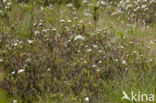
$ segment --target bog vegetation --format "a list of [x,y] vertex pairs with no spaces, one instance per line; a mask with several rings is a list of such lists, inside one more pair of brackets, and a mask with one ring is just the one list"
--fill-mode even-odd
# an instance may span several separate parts
[[122,95],[123,97],[122,91],[126,91],[127,93],[131,93],[131,91],[156,95],[156,58],[155,54],[156,46],[156,0],[1,0],[0,3],[0,89],[0,103],[131,103],[131,101],[125,100],[121,101]]

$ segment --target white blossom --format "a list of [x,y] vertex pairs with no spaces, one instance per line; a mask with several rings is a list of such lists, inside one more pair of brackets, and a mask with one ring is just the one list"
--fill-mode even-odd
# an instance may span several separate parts
[[68,23],[71,23],[73,21],[69,20],[68,19]]
[[128,63],[124,60],[123,59],[122,64],[126,65]]
[[41,31],[45,32],[43,33],[47,33],[48,30],[45,29]]
[[50,71],[52,69],[48,68],[47,71]]
[[11,73],[11,74],[15,74],[15,71],[14,71],[12,72]]
[[136,54],[136,51],[133,51],[133,54]]
[[88,102],[89,101],[89,97],[86,97],[85,100],[86,101]]
[[82,35],[78,35],[76,36],[75,36],[74,40],[79,40],[77,39],[85,40],[85,37],[81,36]]
[[32,44],[33,42],[33,40],[27,40],[29,44]]
[[39,31],[35,31],[34,33],[35,35],[39,34]]
[[101,59],[98,63],[100,63],[98,64],[102,63]]
[[53,28],[52,31],[56,31],[56,28]]
[[7,0],[3,0],[3,3],[7,2]]
[[155,43],[151,40],[150,43],[152,45]]
[[116,62],[118,62],[118,59],[115,59]]
[[37,24],[40,26],[42,26],[42,23]]
[[122,49],[125,47],[123,46],[119,47]]
[[22,69],[18,70],[18,72],[19,74],[25,71],[23,70],[25,69]]
[[95,64],[91,66],[94,68],[97,66]]
[[101,70],[97,69],[97,73],[98,72]]
[[17,102],[16,98],[14,101],[13,99],[13,103],[17,103]]
[[90,52],[92,49],[89,48],[87,51]]
[[66,5],[68,7],[73,7],[73,4],[71,3]]
[[61,23],[64,23],[66,21],[64,20],[60,20]]
[[0,62],[3,62],[3,59],[0,59]]
[[17,46],[18,44],[19,43],[14,43],[14,46]]

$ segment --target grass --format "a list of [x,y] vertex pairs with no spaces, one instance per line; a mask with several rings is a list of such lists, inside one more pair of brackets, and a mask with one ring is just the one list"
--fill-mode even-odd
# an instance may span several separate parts
[[[124,17],[118,21],[115,17],[110,16],[110,9],[104,9],[100,8],[96,11],[100,16],[94,20],[92,15],[85,15],[86,11],[90,13],[85,5],[77,10],[71,8],[64,5],[55,5],[51,8],[43,7],[45,9],[40,9],[41,4],[34,4],[20,3],[12,6],[11,11],[7,11],[8,18],[2,16],[0,20],[1,27],[0,28],[0,60],[0,86],[5,92],[0,94],[0,103],[15,102],[17,99],[17,103],[132,103],[132,101],[125,100],[121,101],[123,95],[122,91],[124,91],[130,95],[131,91],[155,95],[156,95],[156,79],[155,77],[156,73],[155,68],[156,64],[155,59],[155,43],[154,39],[156,31],[155,22],[149,24],[149,28],[144,28],[140,25],[134,26],[128,26],[129,22]],[[155,101],[151,102],[147,101],[141,103],[155,103]],[[95,26],[96,19],[97,21]],[[137,101],[133,102],[137,103]]]

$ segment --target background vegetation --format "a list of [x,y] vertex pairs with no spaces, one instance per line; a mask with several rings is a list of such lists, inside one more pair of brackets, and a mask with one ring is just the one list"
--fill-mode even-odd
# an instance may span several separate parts
[[122,95],[123,97],[122,91],[129,93],[134,90],[135,94],[139,92],[149,94],[156,94],[156,72],[155,51],[156,41],[155,37],[156,31],[156,0],[137,0],[133,1],[127,0],[52,0],[1,0],[0,11],[0,89],[0,103],[132,103],[129,101],[121,101]]

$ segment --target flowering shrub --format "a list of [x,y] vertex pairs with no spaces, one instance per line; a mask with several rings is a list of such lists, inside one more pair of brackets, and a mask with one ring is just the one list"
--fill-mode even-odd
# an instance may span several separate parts
[[116,3],[118,8],[115,8],[115,12],[112,13],[112,15],[120,15],[122,17],[121,15],[125,15],[125,14],[129,16],[127,17],[129,21],[137,23],[140,23],[145,25],[148,22],[153,22],[151,21],[155,18],[153,17],[156,17],[156,11],[155,13],[156,9],[155,8],[156,4],[156,0],[120,0],[119,3]]
[[[142,62],[146,57],[144,51],[140,51],[139,48],[140,44],[132,41],[124,36],[119,42],[115,41],[112,41],[114,35],[113,28],[98,29],[89,33],[85,32],[84,28],[81,27],[80,23],[68,29],[70,27],[69,23],[64,20],[61,20],[61,29],[46,29],[42,27],[41,22],[34,26],[35,31],[32,40],[18,40],[17,41],[15,37],[11,37],[11,42],[4,35],[2,41],[3,45],[0,54],[2,61],[3,65],[1,66],[5,71],[8,75],[1,84],[1,87],[8,91],[12,95],[16,98],[20,97],[24,100],[29,99],[29,101],[35,97],[42,96],[46,93],[62,93],[68,94],[69,91],[71,91],[76,95],[81,94],[83,90],[88,91],[87,95],[93,99],[91,100],[96,102],[96,98],[94,96],[98,95],[99,84],[97,83],[101,83],[104,81],[114,80],[117,77],[123,78],[125,73],[133,69],[138,70],[144,71],[144,69],[141,70],[142,66],[146,65],[150,62]],[[82,101],[84,97],[79,97]],[[76,27],[79,25],[80,27],[76,29]],[[85,100],[89,100],[88,98]],[[146,53],[146,47],[145,50]]]
[[[1,17],[0,18],[0,88],[7,91],[11,99],[9,102],[18,103],[86,103],[121,103],[122,90],[141,90],[145,93],[147,91],[151,93],[155,92],[156,75],[155,69],[156,65],[155,60],[155,48],[150,49],[150,47],[155,46],[156,40],[150,39],[148,43],[143,41],[142,37],[137,35],[143,32],[147,35],[149,34],[153,37],[149,31],[154,33],[155,29],[150,28],[150,29],[145,28],[143,31],[140,27],[125,25],[123,21],[117,22],[113,21],[107,13],[111,11],[107,9],[117,9],[114,5],[123,4],[118,6],[118,11],[126,15],[128,12],[133,13],[134,1],[126,1],[114,2],[117,0],[108,0],[104,1],[100,0],[83,0],[82,2],[79,0],[39,0],[35,1],[31,0],[12,0],[4,0],[4,7],[0,12]],[[147,12],[146,6],[141,6],[140,0],[140,7],[145,9],[145,11],[137,12],[141,9],[136,10],[139,18],[135,18],[134,22],[142,22],[137,19],[142,18],[138,15],[143,15],[142,12]],[[64,5],[57,5],[59,3],[66,4]],[[5,18],[4,14],[5,14],[9,17]],[[145,5],[146,1],[142,1]],[[127,5],[133,4],[131,7]],[[12,10],[6,9],[8,7]],[[147,17],[140,19],[143,20]],[[4,95],[1,92],[0,95]],[[62,2],[67,1],[69,2]]]

